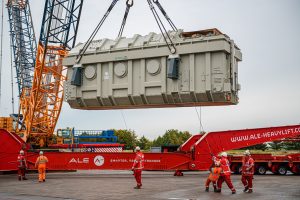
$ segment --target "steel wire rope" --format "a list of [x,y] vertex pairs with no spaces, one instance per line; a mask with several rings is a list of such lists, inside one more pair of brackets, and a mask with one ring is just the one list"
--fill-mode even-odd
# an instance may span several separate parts
[[[194,108],[197,114],[199,122],[199,126],[200,130],[199,132],[205,134],[205,132],[202,122],[202,109],[200,105],[199,109],[199,113],[196,106],[194,106]],[[206,136],[204,139],[208,147],[210,155],[213,156],[214,156],[212,152],[210,144],[208,142]]]
[[[166,43],[168,47],[168,48],[172,54],[175,54],[176,52],[176,48],[168,33],[159,16],[156,10],[151,1],[152,0],[147,0],[148,3],[151,11],[152,12],[156,22]],[[169,40],[171,44],[170,45],[167,39],[167,36]],[[165,33],[163,31],[164,29]],[[171,47],[172,45],[172,49]]]
[[13,53],[12,48],[10,48],[11,52],[10,53],[10,61],[11,67],[10,65],[11,69],[11,92],[12,98],[11,96],[12,110],[12,114],[16,113],[14,111],[14,88],[13,73],[13,57],[12,59],[13,55],[12,57]]
[[113,1],[102,18],[94,30],[91,35],[88,39],[84,46],[80,51],[76,59],[76,60],[77,65],[80,61],[82,57],[82,56],[86,51],[92,41],[96,35],[106,19],[110,13],[111,11],[119,0],[113,0]]
[[122,110],[121,111],[120,109],[123,120],[124,123],[125,125],[127,131],[128,129],[126,121],[124,114]]
[[160,10],[166,19],[167,20],[174,31],[178,31],[177,27],[175,25],[168,15],[167,14],[165,10],[162,6],[158,0],[153,0],[153,1],[157,6]]
[[1,39],[0,56],[0,115],[1,113],[1,108],[2,104],[1,106],[2,92],[2,70],[3,54],[3,30],[4,24],[3,26],[4,22],[4,0],[2,0],[1,3],[1,33],[0,37]]
[[120,38],[122,36],[126,22],[129,12],[131,7],[133,6],[134,2],[133,0],[127,0],[126,3],[126,7],[125,12],[121,26],[119,31],[118,38]]
[[199,112],[198,111],[196,106],[194,106],[195,111],[196,111],[199,122],[199,131],[200,133],[205,131],[204,130],[202,123],[202,116],[201,107],[200,105]]

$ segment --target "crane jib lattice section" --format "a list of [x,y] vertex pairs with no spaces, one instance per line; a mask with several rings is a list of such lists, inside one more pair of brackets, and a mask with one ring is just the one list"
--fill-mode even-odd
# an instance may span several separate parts
[[7,6],[10,29],[11,45],[13,53],[14,63],[16,70],[16,75],[18,87],[19,95],[21,95],[23,88],[31,88],[32,84],[33,77],[35,64],[36,52],[36,42],[29,3],[28,0],[7,0]]
[[63,100],[63,83],[66,79],[64,68],[62,64],[62,60],[67,54],[69,49],[73,48],[75,43],[83,0],[66,0],[62,1],[56,0],[46,0],[42,24],[36,59],[33,83],[28,95],[20,98],[21,111],[24,117],[24,123],[19,132],[25,142],[26,141],[41,145],[40,141],[44,140],[53,134],[60,112]]

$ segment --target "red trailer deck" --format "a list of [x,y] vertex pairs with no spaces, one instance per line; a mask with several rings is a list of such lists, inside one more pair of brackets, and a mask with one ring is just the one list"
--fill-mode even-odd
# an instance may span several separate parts
[[[145,170],[172,170],[176,171],[195,170],[207,170],[210,166],[212,162],[212,156],[218,154],[223,151],[231,150],[280,139],[295,136],[300,134],[300,125],[287,126],[251,129],[214,132],[207,133],[203,135],[197,135],[193,136],[180,147],[178,152],[168,153],[145,153]],[[113,170],[127,170],[131,169],[132,164],[135,154],[124,152],[112,153],[104,152],[50,152],[44,151],[49,160],[49,162],[47,166],[48,170],[87,170],[91,169],[96,170],[102,170],[106,169]],[[16,160],[20,149],[24,149],[29,165],[29,169],[34,169],[34,163],[38,155],[39,149],[31,149],[16,134],[8,132],[2,129],[0,132],[0,171],[17,170],[17,164]],[[292,155],[289,157],[289,163],[294,164],[293,158],[300,158]]]
[[[261,175],[265,174],[268,170],[275,174],[285,175],[288,171],[290,171],[295,174],[300,174],[300,153],[296,153],[298,154],[279,155],[265,154],[253,154],[251,155],[252,157],[255,161],[255,173]],[[242,161],[242,157],[244,157],[240,155],[236,155],[234,156],[230,156],[229,159],[231,163],[231,169],[234,173],[239,174],[241,171]]]

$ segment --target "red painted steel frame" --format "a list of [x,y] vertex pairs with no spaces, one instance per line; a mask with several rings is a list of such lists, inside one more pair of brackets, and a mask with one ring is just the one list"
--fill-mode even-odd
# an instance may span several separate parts
[[[300,125],[296,125],[294,126],[288,126],[265,128],[215,132],[207,133],[200,137],[198,136],[194,136],[187,142],[182,145],[179,152],[169,153],[145,153],[145,170],[207,170],[211,164],[212,155],[216,155],[222,151],[244,147],[293,136],[300,134]],[[49,158],[49,162],[47,166],[48,170],[56,170],[97,169],[128,170],[131,168],[135,153],[89,153],[67,152],[45,152],[45,155]],[[4,130],[0,130],[0,170],[16,170],[17,166],[16,160],[18,152],[25,143],[16,135],[8,132]],[[29,162],[29,168],[33,170],[33,164],[39,152],[33,152],[27,151],[26,155]],[[196,142],[195,142],[198,137],[201,138]],[[191,141],[195,141],[194,145]]]
[[207,133],[200,138],[194,145],[194,159],[195,159],[194,163],[191,163],[196,169],[200,170],[204,170],[208,169],[211,164],[212,155],[216,155],[220,152],[254,145],[259,144],[266,142],[277,140],[284,138],[293,137],[300,134],[300,125],[292,125],[290,126],[273,127],[265,128],[250,129],[240,130],[236,130],[217,132],[213,132]]

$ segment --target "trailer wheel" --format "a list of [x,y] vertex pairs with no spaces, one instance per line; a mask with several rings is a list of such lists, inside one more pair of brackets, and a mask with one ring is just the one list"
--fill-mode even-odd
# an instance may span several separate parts
[[233,168],[235,169],[232,169],[233,173],[236,174],[241,174],[242,168],[242,166],[241,165],[237,165]]
[[278,174],[283,175],[285,175],[287,172],[287,168],[284,166],[279,166],[278,170]]
[[266,174],[267,169],[266,168],[266,167],[262,165],[258,167],[257,172],[258,175],[262,175]]

